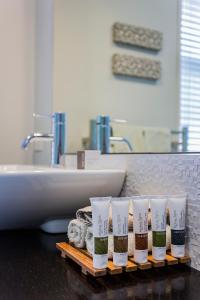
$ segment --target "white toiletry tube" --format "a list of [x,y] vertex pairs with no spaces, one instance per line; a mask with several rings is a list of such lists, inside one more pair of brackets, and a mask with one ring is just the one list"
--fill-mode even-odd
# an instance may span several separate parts
[[128,255],[128,223],[129,203],[129,199],[125,198],[112,198],[111,202],[112,204],[112,216],[113,238],[114,246],[113,257],[113,261],[114,265],[119,266],[125,266],[127,265]]
[[97,197],[95,198],[90,198],[91,205],[92,209],[92,213],[93,233],[94,251],[93,256],[93,264],[94,268],[100,269],[105,268],[107,267],[108,257],[108,237],[109,217],[109,213],[110,203],[111,197]]
[[134,261],[138,263],[143,263],[147,262],[148,254],[148,218],[149,200],[147,197],[143,196],[132,197],[133,214],[133,218],[134,238]]
[[164,260],[166,256],[166,215],[167,201],[167,197],[161,196],[157,196],[153,197],[153,195],[150,199],[151,212],[152,216],[152,236],[153,240],[152,243],[152,254],[154,259],[159,260]]
[[186,205],[186,198],[183,194],[183,196],[169,196],[168,201],[168,205],[170,218],[171,236],[171,252],[172,256],[177,257],[181,257],[185,256],[185,225]]

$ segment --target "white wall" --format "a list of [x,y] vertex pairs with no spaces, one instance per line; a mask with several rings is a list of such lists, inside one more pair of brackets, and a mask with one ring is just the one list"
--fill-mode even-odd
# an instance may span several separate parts
[[[35,0],[36,6],[36,14],[35,18],[36,22],[35,31],[35,92],[34,111],[38,114],[45,115],[50,115],[52,112],[53,83],[53,21],[53,11],[54,7],[53,4],[53,0]],[[34,149],[33,162],[37,164],[50,164],[51,154],[51,144],[48,142],[44,142],[40,141],[30,146]],[[42,132],[49,133],[51,130],[51,118],[36,118],[34,121],[34,126],[35,132]]]
[[[118,0],[72,0],[54,0],[55,13],[54,18],[54,96],[53,109],[67,112],[69,117],[68,124],[69,141],[68,150],[77,150],[81,145],[81,138],[88,135],[88,120],[99,114],[108,114],[115,118],[123,118],[136,125],[155,126],[174,128],[178,127],[178,122],[177,65],[177,22],[178,0],[161,1],[157,0],[128,0],[124,1]],[[112,41],[111,26],[117,21],[139,25],[159,30],[164,34],[163,50],[156,54],[138,50],[133,50],[129,48],[116,46]],[[118,79],[113,77],[111,70],[111,55],[118,52],[141,56],[148,56],[162,61],[162,75],[161,80],[155,83],[134,79]]]
[[0,36],[1,40],[0,47],[0,138],[1,142],[0,151],[0,164],[15,163],[27,163],[31,162],[31,152],[26,152],[20,149],[20,145],[22,138],[33,130],[32,114],[33,110],[34,90],[34,49],[35,37],[34,33],[35,19],[35,0],[0,0]]
[[0,153],[0,164],[22,163],[50,163],[50,143],[36,143],[30,145],[28,151],[24,151],[20,147],[21,142],[24,137],[33,132],[51,132],[51,121],[46,119],[33,119],[33,112],[40,114],[50,114],[52,111],[52,92],[53,88],[52,77],[52,72],[53,59],[52,55],[53,49],[53,0],[0,0],[0,34],[1,38],[0,73],[0,98],[1,104],[0,133],[1,142]]

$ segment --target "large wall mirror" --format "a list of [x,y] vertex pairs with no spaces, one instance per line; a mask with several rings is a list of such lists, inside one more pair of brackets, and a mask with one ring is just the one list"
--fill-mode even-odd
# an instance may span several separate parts
[[[68,143],[68,152],[74,152],[82,148],[95,149],[95,122],[98,116],[110,116],[110,122],[105,125],[111,127],[111,136],[125,138],[131,144],[131,148],[125,140],[111,140],[110,147],[110,152],[177,152],[190,150],[188,143],[188,126],[180,118],[180,26],[181,8],[180,1],[172,0],[165,1],[153,0],[148,1],[144,0],[110,1],[104,0],[98,1],[88,0],[84,1],[56,0],[54,4],[54,110],[66,111],[68,115],[69,132]],[[157,80],[134,76],[118,75],[113,74],[112,67],[112,58],[114,54],[124,55],[159,61],[161,69],[160,76]],[[113,26],[116,22],[159,31],[162,37],[161,50],[156,50],[126,43],[114,42],[113,37]],[[131,34],[131,28],[127,27],[127,35]],[[118,120],[124,120],[120,124]],[[97,139],[99,134],[97,129]]]
[[200,152],[200,20],[200,0],[46,0],[11,0],[0,2],[1,24],[1,69],[0,73],[1,83],[0,95],[1,103],[0,134],[2,142],[0,150],[0,164],[49,164],[51,153],[51,143],[35,139],[26,152],[20,146],[23,139],[32,133],[52,133],[51,114],[55,112],[66,112],[67,116],[66,144],[66,153],[74,153],[83,149],[99,149],[103,153],[167,153]]
[[[199,33],[198,28],[200,11],[196,1],[189,1],[169,0],[165,1],[155,0],[129,0],[125,1],[117,0],[74,0],[54,0],[54,7],[53,98],[53,111],[66,111],[68,115],[68,152],[75,152],[81,149],[94,149],[100,134],[103,139],[107,138],[106,126],[110,126],[110,143],[108,152],[183,152],[200,150],[200,94],[198,87],[200,80],[198,74],[200,54]],[[122,70],[125,63],[126,72],[131,72],[139,68],[138,74],[113,74],[113,57],[116,53],[122,59],[120,63]],[[122,41],[114,42],[113,37],[113,27],[114,23],[120,23],[122,27],[118,29],[121,33]],[[147,75],[151,64],[157,63],[158,73],[156,79]],[[132,34],[139,35],[139,44],[131,43]],[[155,43],[160,43],[157,49],[148,45],[148,41]],[[99,126],[95,127],[101,123],[103,130],[99,133]],[[158,42],[154,37],[155,31],[158,35],[156,39],[162,39]],[[147,45],[142,44],[143,40],[147,40]],[[131,59],[138,59],[135,64]],[[146,29],[141,33],[142,28]]]

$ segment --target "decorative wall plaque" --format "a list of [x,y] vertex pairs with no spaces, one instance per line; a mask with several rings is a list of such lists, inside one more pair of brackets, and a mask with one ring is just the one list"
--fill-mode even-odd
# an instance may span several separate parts
[[156,30],[131,25],[119,23],[115,23],[113,26],[113,38],[114,42],[122,43],[136,46],[149,49],[159,51],[162,47],[162,33]]
[[158,61],[150,59],[138,57],[127,55],[114,54],[112,58],[112,68],[113,74],[118,75],[123,75],[135,77],[148,79],[155,80],[159,79],[161,74],[161,63]]

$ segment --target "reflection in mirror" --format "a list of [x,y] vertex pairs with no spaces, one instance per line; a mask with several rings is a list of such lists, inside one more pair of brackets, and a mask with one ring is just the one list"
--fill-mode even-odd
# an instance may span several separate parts
[[[67,112],[66,129],[67,153],[85,149],[100,149],[102,153],[131,152],[167,152],[200,151],[200,37],[199,30],[200,2],[196,0],[169,0],[165,1],[155,0],[100,0],[42,0],[16,0],[12,1],[0,1],[1,25],[1,87],[0,94],[1,104],[0,134],[2,141],[0,151],[0,164],[50,164],[50,143],[37,142],[30,145],[29,151],[22,151],[19,146],[23,138],[32,133],[51,134],[51,122],[46,118],[33,118],[31,114],[42,115],[49,115],[56,112]],[[109,120],[109,127],[99,124],[99,120]],[[116,122],[116,120],[125,120],[126,122]]]
[[[198,66],[199,62],[199,43],[194,13],[200,12],[200,4],[184,0],[181,5],[180,1],[176,0],[161,1],[157,0],[129,0],[125,2],[118,0],[103,1],[84,0],[54,0],[54,111],[66,111],[68,115],[68,152],[74,152],[81,149],[100,149],[102,153],[123,152],[173,152],[200,151],[200,117],[199,113],[200,93],[198,92],[199,74]],[[125,120],[127,122],[115,122],[115,118]]]

